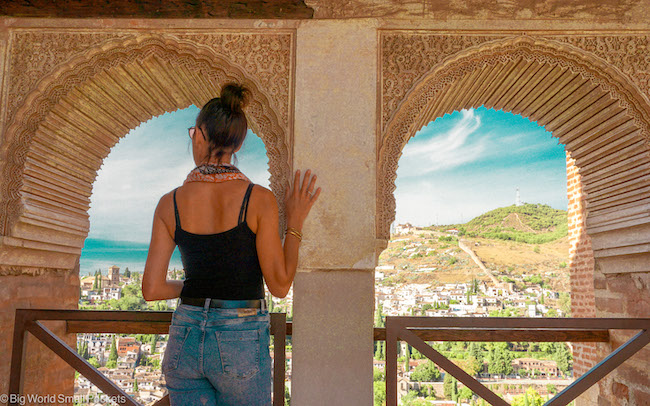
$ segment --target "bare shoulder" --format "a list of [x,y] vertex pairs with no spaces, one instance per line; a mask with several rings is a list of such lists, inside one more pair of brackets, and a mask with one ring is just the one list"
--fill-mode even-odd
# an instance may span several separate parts
[[278,204],[275,196],[272,191],[267,188],[260,185],[255,184],[252,190],[251,195],[251,203],[259,213],[266,213],[270,211],[277,211]]
[[161,197],[155,210],[154,217],[160,218],[163,222],[171,235],[173,233],[175,222],[174,216],[173,201],[174,189]]

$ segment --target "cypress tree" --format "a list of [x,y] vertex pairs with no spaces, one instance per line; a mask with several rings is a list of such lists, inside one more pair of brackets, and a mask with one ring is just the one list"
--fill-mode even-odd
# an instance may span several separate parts
[[114,335],[113,337],[110,352],[109,356],[108,361],[113,361],[117,362],[118,356],[115,337]]

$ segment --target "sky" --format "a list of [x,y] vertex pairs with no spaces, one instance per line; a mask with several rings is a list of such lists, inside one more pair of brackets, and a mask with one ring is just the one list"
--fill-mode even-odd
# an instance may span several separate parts
[[[187,128],[194,125],[199,110],[195,105],[185,109],[155,117],[130,132],[115,145],[104,162],[95,181],[91,198],[89,238],[149,243],[154,210],[161,196],[182,184],[188,173],[195,167],[191,152],[191,146]],[[238,166],[253,182],[268,187],[269,182],[268,161],[263,143],[256,135],[249,131],[241,150],[237,154]]]
[[542,127],[518,115],[481,107],[476,109],[458,111],[440,118],[424,127],[408,142],[399,161],[396,183],[396,224],[408,222],[420,226],[463,223],[489,210],[514,204],[516,200],[516,188],[520,189],[521,202],[547,204],[556,209],[567,210],[566,159],[564,147]]
[[[561,210],[567,208],[565,155],[563,146],[541,127],[520,116],[483,108],[455,112],[436,120],[420,130],[407,144],[399,161],[396,184],[396,223],[410,222],[415,225],[450,224],[463,222],[492,209],[514,204],[517,186],[523,202],[548,204]],[[181,184],[194,165],[186,127],[193,126],[199,108],[191,107],[154,118],[134,129],[117,144],[105,160],[94,184],[90,212],[90,238],[148,243],[154,211],[160,197]],[[239,168],[254,182],[269,187],[268,159],[262,141],[250,131],[237,157]]]

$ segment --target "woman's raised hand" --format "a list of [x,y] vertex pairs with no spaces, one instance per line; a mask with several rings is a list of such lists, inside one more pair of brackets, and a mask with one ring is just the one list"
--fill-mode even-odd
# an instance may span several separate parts
[[300,178],[300,169],[295,172],[293,187],[288,189],[285,195],[285,204],[287,215],[287,227],[296,229],[299,232],[302,228],[303,223],[320,194],[321,188],[319,187],[314,191],[317,175],[311,175],[311,171],[307,170],[301,185]]

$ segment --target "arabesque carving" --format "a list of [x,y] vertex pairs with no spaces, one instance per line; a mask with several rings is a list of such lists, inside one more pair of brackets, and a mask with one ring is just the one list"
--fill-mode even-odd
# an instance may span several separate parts
[[576,47],[593,54],[599,57],[618,68],[621,72],[628,76],[630,80],[638,86],[641,91],[646,97],[650,97],[650,35],[646,34],[631,35],[626,34],[624,35],[612,35],[548,36],[552,39],[570,44]]
[[[231,80],[243,82],[251,89],[253,97],[247,109],[253,129],[265,142],[271,174],[271,186],[278,197],[288,183],[290,151],[290,99],[293,32],[273,32],[266,34],[226,33],[168,35],[122,35],[100,43],[97,36],[79,42],[96,44],[81,53],[82,46],[65,46],[54,42],[76,42],[80,34],[45,33],[16,33],[39,43],[48,43],[51,50],[45,52],[46,46],[36,47],[44,54],[34,66],[23,61],[32,58],[27,50],[12,49],[11,69],[24,69],[24,75],[16,73],[10,89],[21,102],[14,113],[11,109],[2,152],[6,159],[3,169],[1,220],[4,225],[4,236],[20,220],[55,232],[64,229],[69,239],[58,241],[44,233],[43,242],[65,245],[79,249],[88,230],[87,217],[88,199],[96,172],[111,146],[130,129],[153,116],[194,104],[201,105],[218,93],[219,85]],[[37,209],[24,201],[38,197],[39,205],[57,197],[24,176],[25,168],[42,160],[51,166],[52,174],[71,181],[77,192],[63,224],[53,211],[49,220],[41,207]],[[159,99],[147,91],[132,93],[132,84],[115,73],[118,80],[110,92],[101,91],[102,85],[93,81],[105,74],[127,68],[146,79],[153,65],[162,76],[167,68],[171,76],[161,79],[166,86],[159,86],[164,97]],[[67,126],[76,130],[74,116],[81,117],[88,93],[93,97],[90,101],[121,99],[124,106],[106,106],[88,128],[77,134],[56,132],[62,116]],[[84,159],[91,163],[75,171],[76,159],[66,161],[66,154],[75,154],[76,150],[89,152]],[[115,127],[101,126],[101,116],[115,116]],[[20,237],[38,241],[41,233],[33,233]],[[28,197],[22,192],[26,182],[30,182]],[[133,111],[129,117],[124,117],[123,107]],[[65,187],[55,190],[64,195],[68,194]],[[82,207],[83,215],[74,210]],[[63,108],[64,113],[51,114]],[[39,156],[44,150],[49,156]],[[70,240],[69,235],[80,236]],[[29,94],[20,98],[23,92]]]
[[450,56],[468,48],[493,40],[502,38],[505,36],[467,35],[433,35],[429,33],[407,32],[382,33],[380,46],[381,54],[381,81],[382,131],[384,131],[388,122],[413,86],[418,82],[437,65]]
[[[647,98],[633,80],[597,56],[570,45],[542,38],[525,36],[491,40],[484,37],[443,35],[397,32],[382,33],[382,131],[378,149],[378,175],[377,236],[381,239],[389,239],[389,227],[394,218],[395,210],[394,190],[398,161],[405,144],[422,126],[438,117],[457,109],[477,107],[491,100],[499,100],[498,108],[510,111],[517,106],[501,102],[507,99],[513,100],[513,94],[503,97],[510,92],[520,91],[541,92],[534,97],[543,99],[560,91],[561,87],[549,90],[540,85],[527,88],[515,79],[526,73],[517,71],[517,67],[544,66],[555,73],[548,75],[553,78],[566,77],[566,82],[558,82],[556,86],[566,86],[571,82],[576,90],[582,85],[594,94],[602,105],[569,116],[567,112],[560,112],[553,118],[538,121],[540,125],[549,125],[548,129],[566,145],[574,139],[565,137],[588,137],[561,126],[570,121],[578,127],[600,114],[603,122],[616,113],[620,123],[611,132],[624,125],[629,127],[630,119],[637,131],[630,129],[624,139],[630,156],[648,151],[650,114]],[[503,77],[514,78],[508,88],[498,89],[499,81],[487,80],[483,83],[470,83],[465,86],[459,84],[473,73],[487,70]],[[546,105],[537,106],[535,110],[527,110],[519,104],[517,113],[528,116],[541,110],[548,111],[566,100],[564,96]],[[579,156],[577,160],[579,167],[587,164],[596,168],[598,161],[586,162]],[[450,56],[444,56],[445,50],[463,48],[467,48]],[[443,52],[431,60],[422,60],[433,53],[432,48]],[[622,162],[616,165],[622,172],[630,163]],[[641,193],[643,182],[638,182],[634,189]],[[475,100],[477,95],[485,95],[481,100]],[[588,181],[584,189],[590,193]],[[425,66],[434,66],[424,73]]]

